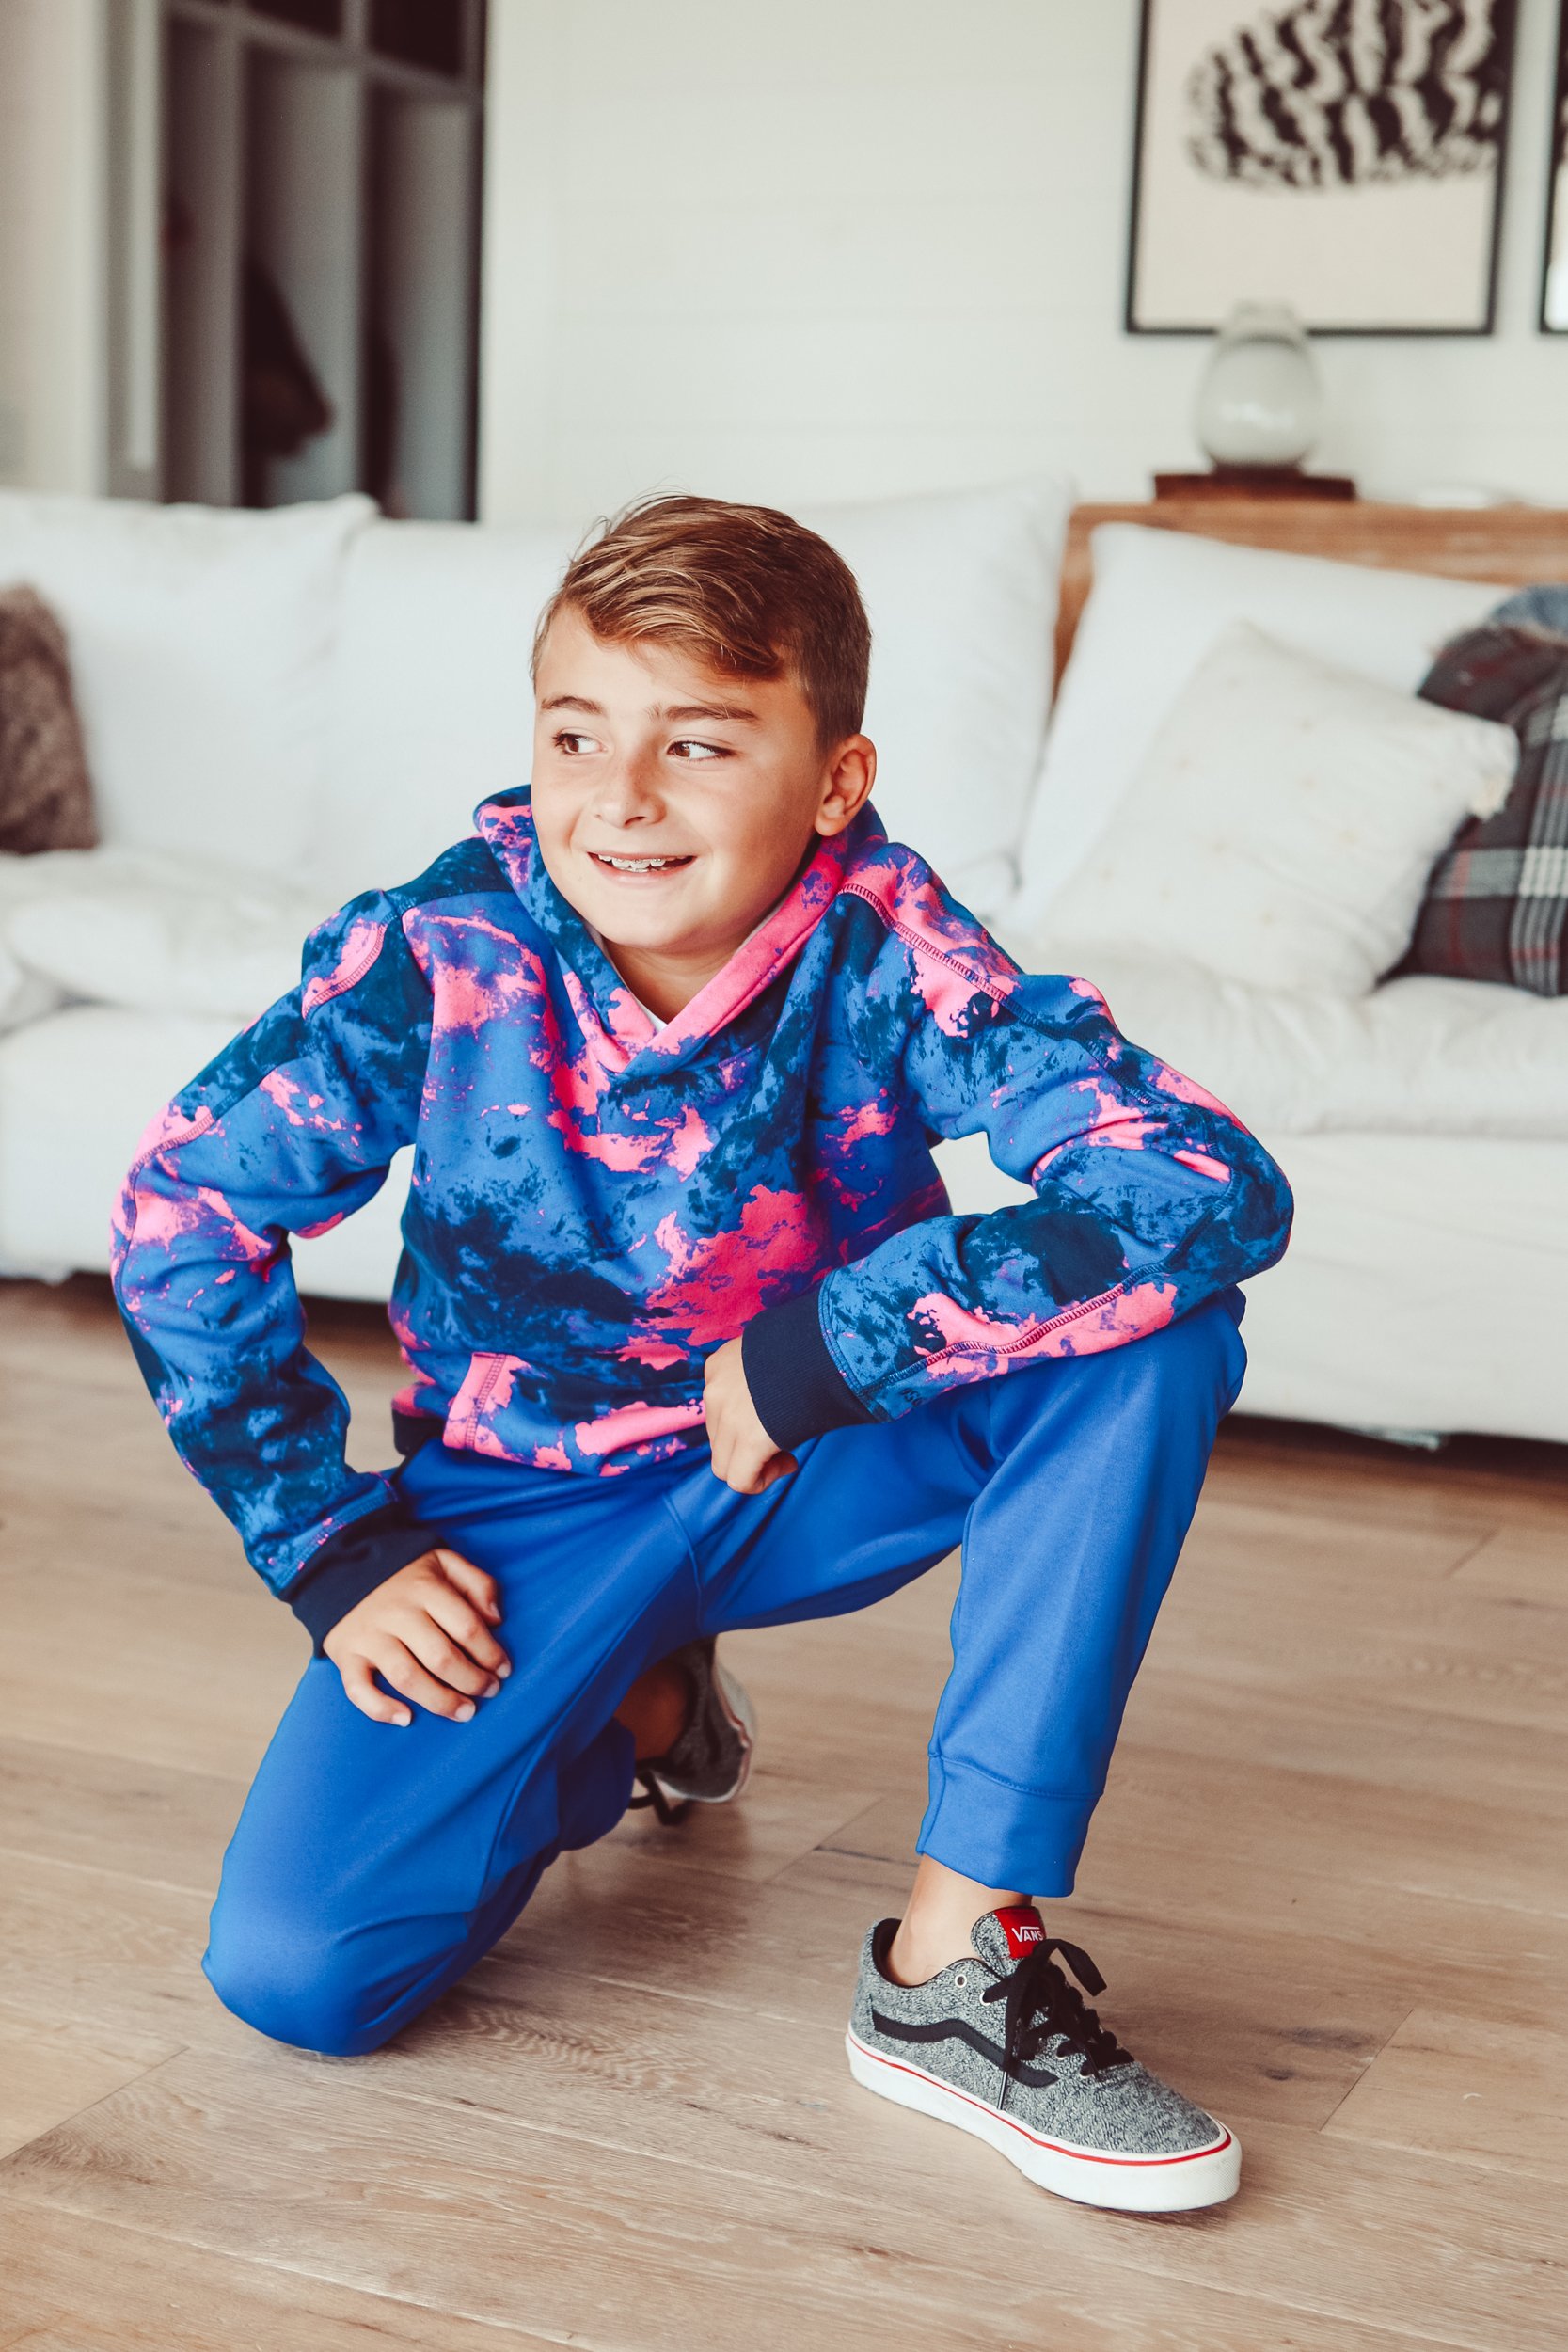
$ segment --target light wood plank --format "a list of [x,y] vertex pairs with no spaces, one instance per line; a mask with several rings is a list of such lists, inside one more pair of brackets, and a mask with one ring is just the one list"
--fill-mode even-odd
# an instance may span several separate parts
[[703,1868],[758,1883],[770,1879],[837,1832],[877,1797],[876,1786],[859,1788],[808,1772],[798,1772],[760,1760],[751,1776],[742,1802],[700,1809],[674,1832],[661,1825],[649,1808],[629,1813],[610,1835],[613,1841],[662,1867],[698,1860]]
[[1239,1479],[1205,1489],[1189,1540],[1200,1549],[1217,1581],[1247,1574],[1287,1591],[1354,1584],[1357,1589],[1371,1576],[1381,1593],[1412,1577],[1425,1581],[1449,1575],[1467,1554],[1497,1532],[1497,1517],[1484,1510],[1468,1511],[1449,1498],[1446,1508],[1437,1508],[1438,1498],[1400,1493],[1397,1508],[1344,1508],[1344,1497],[1316,1494],[1281,1501],[1276,1481],[1272,1494],[1250,1495]]
[[221,1857],[245,1796],[245,1779],[139,1762],[119,1756],[21,1740],[0,1739],[0,1837],[8,1851],[44,1862],[69,1863],[181,1888],[210,1899],[217,1885]]
[[104,2032],[33,2014],[8,2005],[0,2006],[0,2154],[8,2153],[169,2058],[180,2045],[145,2037]]
[[1424,1797],[1431,1806],[1474,1801],[1479,1791],[1500,1805],[1568,1820],[1568,1732],[1367,1706],[1356,1692],[1307,1683],[1298,1690],[1263,1692],[1218,1681],[1203,1672],[1183,1673],[1161,1661],[1136,1683],[1126,1720],[1127,1733],[1138,1744],[1213,1758],[1243,1768],[1258,1765],[1353,1780]]
[[0,1580],[8,1639],[0,1646],[0,1717],[9,1737],[80,1748],[146,1765],[190,1769],[249,1780],[310,1651],[299,1625],[245,1571],[200,1584],[145,1566],[109,1573],[101,1562],[61,1556],[44,1572],[14,1572]]
[[1354,1613],[1336,1606],[1337,1596],[1271,1594],[1269,1610],[1257,1605],[1240,1623],[1222,1579],[1212,1588],[1164,1615],[1157,1626],[1148,1663],[1266,1692],[1291,1692],[1308,1686],[1343,1694],[1361,1707],[1382,1706],[1482,1724],[1525,1724],[1556,1734],[1568,1715],[1568,1613],[1543,1610],[1532,1614],[1529,1642],[1519,1640],[1516,1615],[1509,1603],[1467,1593],[1453,1580],[1433,1581],[1428,1601],[1401,1610],[1398,1595],[1370,1595]]
[[1206,1502],[1232,1496],[1280,1505],[1289,1498],[1351,1524],[1420,1524],[1443,1531],[1448,1516],[1460,1513],[1498,1524],[1568,1525],[1568,1465],[1563,1445],[1455,1437],[1435,1454],[1413,1451],[1322,1426],[1233,1417],[1221,1431],[1215,1456],[1222,1476],[1206,1490]]
[[212,2028],[224,2016],[199,1971],[211,1899],[205,1894],[0,1851],[6,1898],[0,1904],[0,2000],[41,2017],[89,2026],[111,2035],[148,2035],[182,2043]]
[[[252,2063],[181,2057],[0,2166],[0,2189],[15,2197],[218,2249],[236,2244],[341,2283],[547,2335],[635,2342],[648,2352],[689,2344],[693,2315],[721,2311],[732,2340],[799,2344],[812,2327],[874,2346],[995,2344],[997,2262],[1011,2265],[1005,2341],[1056,2339],[1093,2266],[1112,2263],[1133,2307],[1210,2282],[1219,2243],[1235,2293],[1319,2316],[1476,2348],[1543,2352],[1555,2341],[1551,2245],[1557,2201],[1539,2185],[1280,2131],[1253,2145],[1259,2187],[1221,2239],[1212,2219],[1162,2229],[1044,2200],[995,2160],[972,2195],[966,2143],[954,2149],[955,2218],[944,2230],[879,2188],[884,2154],[923,2125],[860,2092],[840,2069],[822,2078],[823,2096],[854,2103],[863,2138],[855,2185],[828,2182],[805,2201],[769,2181],[709,2167],[699,2125],[685,2162],[652,2165],[641,2153],[361,2088],[344,2100],[333,2068],[271,2053]],[[1383,2253],[1386,2233],[1407,2249],[1412,2276],[1394,2280]],[[1374,2205],[1386,2229],[1359,2234],[1350,2221]],[[1020,2232],[1028,2232],[1031,2260],[1017,2263]]]
[[1423,2008],[1406,2019],[1326,2125],[1331,2134],[1399,2148],[1417,2149],[1448,2160],[1568,2185],[1568,2035],[1538,2027],[1527,2029],[1471,2012],[1454,2014]]
[[796,2216],[771,2184],[727,2175],[696,2158],[655,2168],[635,2153],[362,2089],[345,2100],[332,2070],[271,2055],[250,2065],[173,2062],[156,2078],[94,2110],[90,2127],[65,2127],[0,2167],[0,2186],[11,2195],[215,2249],[242,2243],[254,2254],[374,2293],[572,2342],[636,2344],[647,2352],[678,2352],[721,2314],[730,2341],[802,2344],[813,2335],[884,2347],[994,2342],[989,2324],[973,2325],[973,2280],[910,2252],[908,2217],[857,2209],[846,2226],[825,2195]]
[[7,2352],[378,2352],[380,2347],[407,2346],[414,2352],[521,2352],[547,2341],[515,2329],[451,2318],[422,2304],[406,2303],[342,2288],[289,2268],[255,2263],[46,2207],[0,2200],[0,2256],[7,2319],[22,2332],[0,2335]]
[[1457,1566],[1451,1580],[1456,1588],[1491,1597],[1513,1608],[1568,1610],[1568,1527],[1501,1528]]
[[[0,2200],[0,2256],[6,2263],[8,2301],[14,2312],[60,2312],[60,2328],[11,2336],[0,2320],[0,2346],[10,2352],[373,2352],[378,2345],[410,2344],[421,2352],[506,2352],[509,2346],[562,2342],[488,2322],[472,2323],[319,2280],[33,2205],[9,2207]],[[1053,2309],[1039,2312],[1029,2334],[1022,2334],[1013,2292],[1003,2279],[976,2290],[975,2328],[992,2330],[953,2338],[1005,2352],[1256,2352],[1264,2343],[1281,2352],[1409,2352],[1410,2337],[1308,2314],[1280,2315],[1275,2307],[1156,2281],[1133,2280],[1129,2291],[1117,2272],[1102,2262],[1074,2268]],[[798,2332],[787,2312],[774,2312],[759,2345],[766,2352],[857,2352],[866,2336],[827,2338],[810,2322]],[[724,2297],[715,2296],[712,2308],[693,2306],[691,2344],[696,2347],[731,2344]],[[645,2338],[574,2332],[569,2341],[584,2352],[643,2352]]]

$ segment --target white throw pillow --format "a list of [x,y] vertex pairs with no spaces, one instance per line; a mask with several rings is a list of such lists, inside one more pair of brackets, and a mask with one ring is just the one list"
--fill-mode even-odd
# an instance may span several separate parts
[[1467,814],[1489,815],[1504,802],[1519,750],[1513,729],[1442,708],[1303,654],[1242,622],[1223,633],[1166,714],[1101,842],[1054,902],[1066,936],[1135,948],[1142,956],[1189,962],[1261,988],[1357,996],[1367,993],[1406,946],[1431,865]]
[[[875,803],[890,831],[923,851],[959,897],[988,914],[1013,894],[1018,847],[1048,710],[1060,553],[1071,495],[1067,484],[1043,482],[849,506],[800,509],[800,518],[838,548],[856,573],[875,632],[867,723],[880,755]],[[450,842],[467,834],[479,801],[528,780],[531,756],[531,694],[527,666],[537,614],[557,584],[578,535],[570,530],[401,523],[372,525],[349,558],[328,764],[329,787],[306,870],[333,898],[412,878]]]
[[1102,833],[1164,717],[1206,652],[1232,623],[1248,620],[1279,641],[1411,694],[1446,640],[1480,620],[1509,590],[1498,584],[1465,582],[1229,545],[1195,535],[1137,525],[1106,524],[1091,533],[1094,580],[1058,695],[1022,849],[1022,885],[1011,916],[1025,923],[1061,888]]
[[298,982],[303,939],[331,908],[307,893],[251,875],[165,858],[148,851],[111,847],[93,851],[47,853],[24,860],[0,860],[0,939],[17,964],[75,998],[151,1013],[184,1013],[249,1021]]
[[296,866],[317,819],[343,553],[374,507],[359,496],[260,513],[0,492],[0,586],[26,581],[40,591],[64,623],[103,839],[281,875]]

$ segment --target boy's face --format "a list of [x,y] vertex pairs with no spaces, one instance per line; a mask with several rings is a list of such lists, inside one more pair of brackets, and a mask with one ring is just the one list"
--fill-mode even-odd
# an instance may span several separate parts
[[810,707],[794,677],[737,681],[658,643],[607,644],[568,606],[551,623],[538,663],[532,789],[533,823],[546,867],[564,898],[602,934],[624,978],[659,1018],[668,1019],[716,972],[787,889],[814,835],[832,835],[847,826],[871,789],[875,749],[863,734],[823,749]]

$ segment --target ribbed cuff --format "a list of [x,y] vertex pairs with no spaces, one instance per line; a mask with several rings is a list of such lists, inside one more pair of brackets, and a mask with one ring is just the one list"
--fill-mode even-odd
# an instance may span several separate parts
[[1063,1898],[1070,1894],[1098,1795],[1031,1790],[931,1752],[929,1756],[929,1802],[916,1842],[917,1853],[929,1854],[951,1869],[986,1886],[1016,1889],[1027,1896]]
[[874,1418],[840,1373],[830,1353],[820,1327],[820,1284],[794,1297],[764,1310],[746,1326],[742,1335],[742,1365],[753,1405],[768,1435],[784,1451],[832,1429],[869,1422]]
[[426,1445],[442,1438],[445,1424],[442,1419],[429,1414],[400,1410],[394,1406],[392,1413],[392,1428],[394,1448],[404,1460],[409,1459]]
[[282,1596],[309,1633],[318,1654],[326,1634],[352,1608],[404,1565],[434,1549],[443,1540],[437,1530],[409,1520],[394,1503],[363,1516],[322,1543],[305,1570]]

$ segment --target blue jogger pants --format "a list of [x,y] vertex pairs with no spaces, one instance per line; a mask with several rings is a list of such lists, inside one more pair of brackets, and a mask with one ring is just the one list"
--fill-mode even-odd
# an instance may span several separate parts
[[312,1658],[262,1761],[226,1856],[204,1968],[225,2004],[274,2039],[341,2055],[373,2049],[461,1977],[515,1919],[551,1859],[603,1836],[621,1817],[633,1785],[633,1741],[613,1712],[642,1670],[691,1637],[847,1612],[876,1600],[963,1546],[952,1661],[929,1743],[930,1795],[918,1848],[980,1883],[1042,1896],[1068,1894],[1133,1679],[1196,1504],[1216,1429],[1242,1382],[1241,1295],[1233,1290],[1157,1334],[1101,1355],[1047,1362],[951,1392],[894,1422],[840,1429],[800,1449],[800,1472],[749,1498],[716,1480],[705,1454],[617,1478],[580,1477],[427,1445],[396,1474],[416,1517],[499,1581],[512,1677],[463,1724],[417,1709],[407,1729],[372,1723],[349,1703],[331,1661]]

